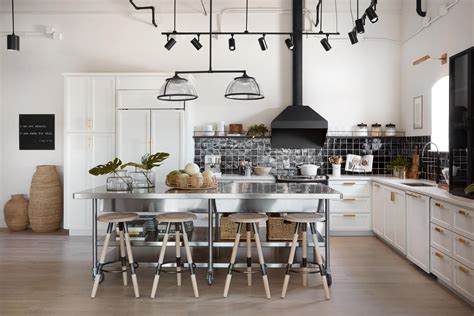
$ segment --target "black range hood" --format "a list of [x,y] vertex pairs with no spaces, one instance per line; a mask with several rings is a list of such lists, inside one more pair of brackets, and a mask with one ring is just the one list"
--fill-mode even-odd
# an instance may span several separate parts
[[293,0],[293,40],[294,44],[293,55],[293,72],[292,76],[293,82],[293,105],[289,106],[273,120],[271,126],[272,130],[271,145],[274,148],[296,148],[294,149],[323,147],[326,137],[329,123],[309,106],[303,105],[303,43],[302,39],[303,27],[303,0]]

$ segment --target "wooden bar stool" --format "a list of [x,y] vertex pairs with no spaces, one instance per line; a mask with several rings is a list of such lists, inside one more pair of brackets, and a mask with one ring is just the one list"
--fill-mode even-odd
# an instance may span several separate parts
[[[326,299],[330,300],[330,294],[326,276],[326,271],[322,259],[321,252],[319,248],[317,235],[316,224],[318,222],[322,222],[325,220],[324,216],[320,214],[302,213],[297,213],[293,214],[289,214],[285,217],[285,221],[295,223],[295,231],[292,242],[288,263],[286,267],[286,272],[281,297],[285,298],[289,282],[291,272],[303,273],[303,285],[306,286],[307,279],[306,278],[307,274],[320,273],[326,297]],[[310,227],[314,246],[316,263],[309,263],[317,265],[317,269],[308,268],[307,265],[307,227],[308,223]],[[302,226],[302,231],[303,235],[302,246],[303,251],[301,269],[297,271],[291,269],[294,260],[298,238],[298,231],[301,224]]]
[[199,296],[195,273],[195,265],[193,262],[187,234],[185,229],[184,222],[194,221],[197,217],[193,213],[179,212],[174,213],[167,213],[158,215],[157,219],[159,223],[167,223],[166,229],[159,257],[151,293],[151,298],[155,298],[158,284],[164,261],[165,253],[169,236],[171,225],[175,224],[176,266],[177,282],[178,286],[181,286],[181,279],[182,267],[180,251],[180,235],[182,235],[187,259],[190,271],[192,285],[195,297],[198,298]]
[[[124,285],[127,285],[127,267],[125,251],[127,251],[128,259],[135,296],[137,298],[140,296],[138,286],[133,257],[127,225],[127,223],[135,220],[139,218],[139,215],[135,213],[126,213],[117,212],[113,213],[109,213],[98,216],[97,219],[100,222],[108,223],[108,227],[100,258],[97,275],[95,277],[94,283],[91,295],[91,298],[95,298],[98,287],[104,273],[103,268],[108,247],[114,224],[118,225],[120,240],[120,250],[122,265],[122,273]],[[124,243],[124,237],[125,239],[125,246]]]
[[252,284],[251,275],[252,272],[251,267],[251,229],[253,229],[255,238],[255,242],[258,254],[261,272],[267,299],[271,298],[267,274],[267,269],[265,264],[259,236],[258,232],[257,223],[265,223],[268,219],[267,215],[256,213],[235,213],[237,214],[232,214],[228,217],[230,221],[238,224],[237,231],[234,243],[227,274],[223,296],[227,298],[229,290],[233,271],[242,272],[234,269],[234,267],[238,250],[241,236],[243,224],[246,224],[247,262],[247,268],[245,272],[247,275],[247,281],[249,287]]

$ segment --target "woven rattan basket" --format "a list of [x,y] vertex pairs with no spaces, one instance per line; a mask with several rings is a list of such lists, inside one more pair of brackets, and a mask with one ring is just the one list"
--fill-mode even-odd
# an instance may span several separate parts
[[[219,231],[220,239],[223,240],[235,240],[237,229],[238,224],[230,221],[228,217],[229,214],[223,214],[220,219],[220,226]],[[241,237],[241,239],[243,242],[246,238],[246,225],[243,225]],[[254,234],[252,229],[251,232],[251,239],[254,240]]]
[[[277,214],[273,214],[269,216],[267,223],[267,241],[292,241],[295,227],[295,223],[291,223],[287,222],[285,224],[284,218]],[[302,229],[300,224],[298,240],[302,240]]]
[[8,228],[12,231],[20,231],[25,230],[28,226],[29,221],[28,216],[28,201],[21,193],[16,195],[12,195],[11,199],[5,204],[4,210],[4,214],[5,222]]

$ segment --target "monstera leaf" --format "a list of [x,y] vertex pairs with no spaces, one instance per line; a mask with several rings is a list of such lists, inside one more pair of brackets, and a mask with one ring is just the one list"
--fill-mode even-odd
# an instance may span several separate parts
[[118,168],[122,165],[122,161],[118,158],[116,158],[112,161],[110,161],[103,165],[98,165],[95,167],[89,170],[89,174],[96,176],[109,174],[114,173],[116,172]]
[[464,189],[465,193],[467,194],[474,193],[474,183],[472,184],[471,184]]
[[121,170],[129,166],[145,170],[150,170],[161,165],[163,161],[167,159],[169,157],[169,153],[160,152],[156,152],[158,153],[144,155],[141,160],[141,163],[129,162],[121,166]]

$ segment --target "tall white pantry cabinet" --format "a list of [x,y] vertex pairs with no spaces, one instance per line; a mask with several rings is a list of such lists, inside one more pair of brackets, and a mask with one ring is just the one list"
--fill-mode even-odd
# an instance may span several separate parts
[[186,120],[184,102],[166,102],[157,100],[158,90],[169,74],[85,74],[64,74],[65,130],[64,183],[64,227],[69,230],[70,235],[90,235],[92,224],[91,202],[87,200],[73,200],[73,193],[105,184],[107,176],[94,177],[88,174],[88,170],[93,166],[104,163],[118,157],[124,161],[139,161],[142,155],[159,151],[170,152],[170,157],[163,166],[155,170],[159,182],[169,170],[181,168],[185,162],[186,142]]

